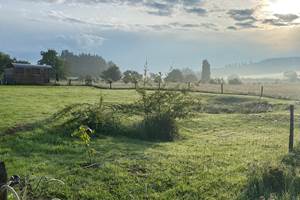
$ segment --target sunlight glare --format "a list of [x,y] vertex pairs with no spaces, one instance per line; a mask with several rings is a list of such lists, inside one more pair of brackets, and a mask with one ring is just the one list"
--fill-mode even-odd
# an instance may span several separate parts
[[299,14],[300,12],[300,0],[270,0],[269,9],[273,14]]

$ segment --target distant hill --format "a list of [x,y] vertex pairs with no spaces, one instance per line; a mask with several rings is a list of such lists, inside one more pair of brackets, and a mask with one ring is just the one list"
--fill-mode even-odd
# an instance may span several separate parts
[[300,57],[287,57],[283,58],[273,58],[260,61],[261,62],[242,64],[234,64],[228,65],[223,68],[216,69],[212,69],[212,75],[218,77],[223,76],[227,76],[231,74],[243,75],[259,75],[266,74],[283,73],[283,72],[291,70],[296,71],[300,71]]

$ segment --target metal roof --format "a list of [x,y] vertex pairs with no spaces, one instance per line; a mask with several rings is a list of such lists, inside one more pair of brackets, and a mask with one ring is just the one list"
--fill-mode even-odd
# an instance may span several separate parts
[[16,68],[37,68],[41,69],[42,68],[51,69],[53,68],[49,65],[36,65],[26,64],[16,63],[12,63],[12,66]]

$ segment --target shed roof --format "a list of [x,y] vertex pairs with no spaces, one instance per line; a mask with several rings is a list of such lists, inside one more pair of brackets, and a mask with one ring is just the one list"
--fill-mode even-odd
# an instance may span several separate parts
[[37,68],[42,69],[40,68],[46,69],[44,68],[48,69],[52,69],[53,68],[49,65],[35,65],[27,64],[15,63],[11,63],[11,65],[15,68]]

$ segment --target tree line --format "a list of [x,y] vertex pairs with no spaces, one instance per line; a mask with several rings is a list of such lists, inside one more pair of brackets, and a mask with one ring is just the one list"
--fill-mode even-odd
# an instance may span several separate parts
[[[143,74],[133,70],[127,70],[122,73],[119,66],[117,66],[113,61],[107,61],[103,58],[101,56],[88,54],[75,54],[67,50],[63,50],[60,54],[55,50],[49,49],[46,51],[41,51],[40,53],[41,59],[36,63],[42,65],[50,65],[53,69],[50,77],[58,81],[61,79],[66,79],[71,76],[77,77],[82,80],[91,80],[100,79],[105,81],[111,85],[114,82],[122,80],[125,83],[132,83],[137,85],[141,80],[145,84],[150,81],[157,83],[168,82],[186,82],[192,83],[201,82],[206,83],[211,81],[210,63],[205,59],[202,64],[202,71],[201,76],[189,68],[181,69],[170,69],[169,73],[163,74],[162,72],[154,73],[149,72],[146,67]],[[30,64],[30,62],[16,59],[17,58],[12,58],[7,54],[0,52],[0,79],[3,74],[5,68],[11,63],[23,63]]]

